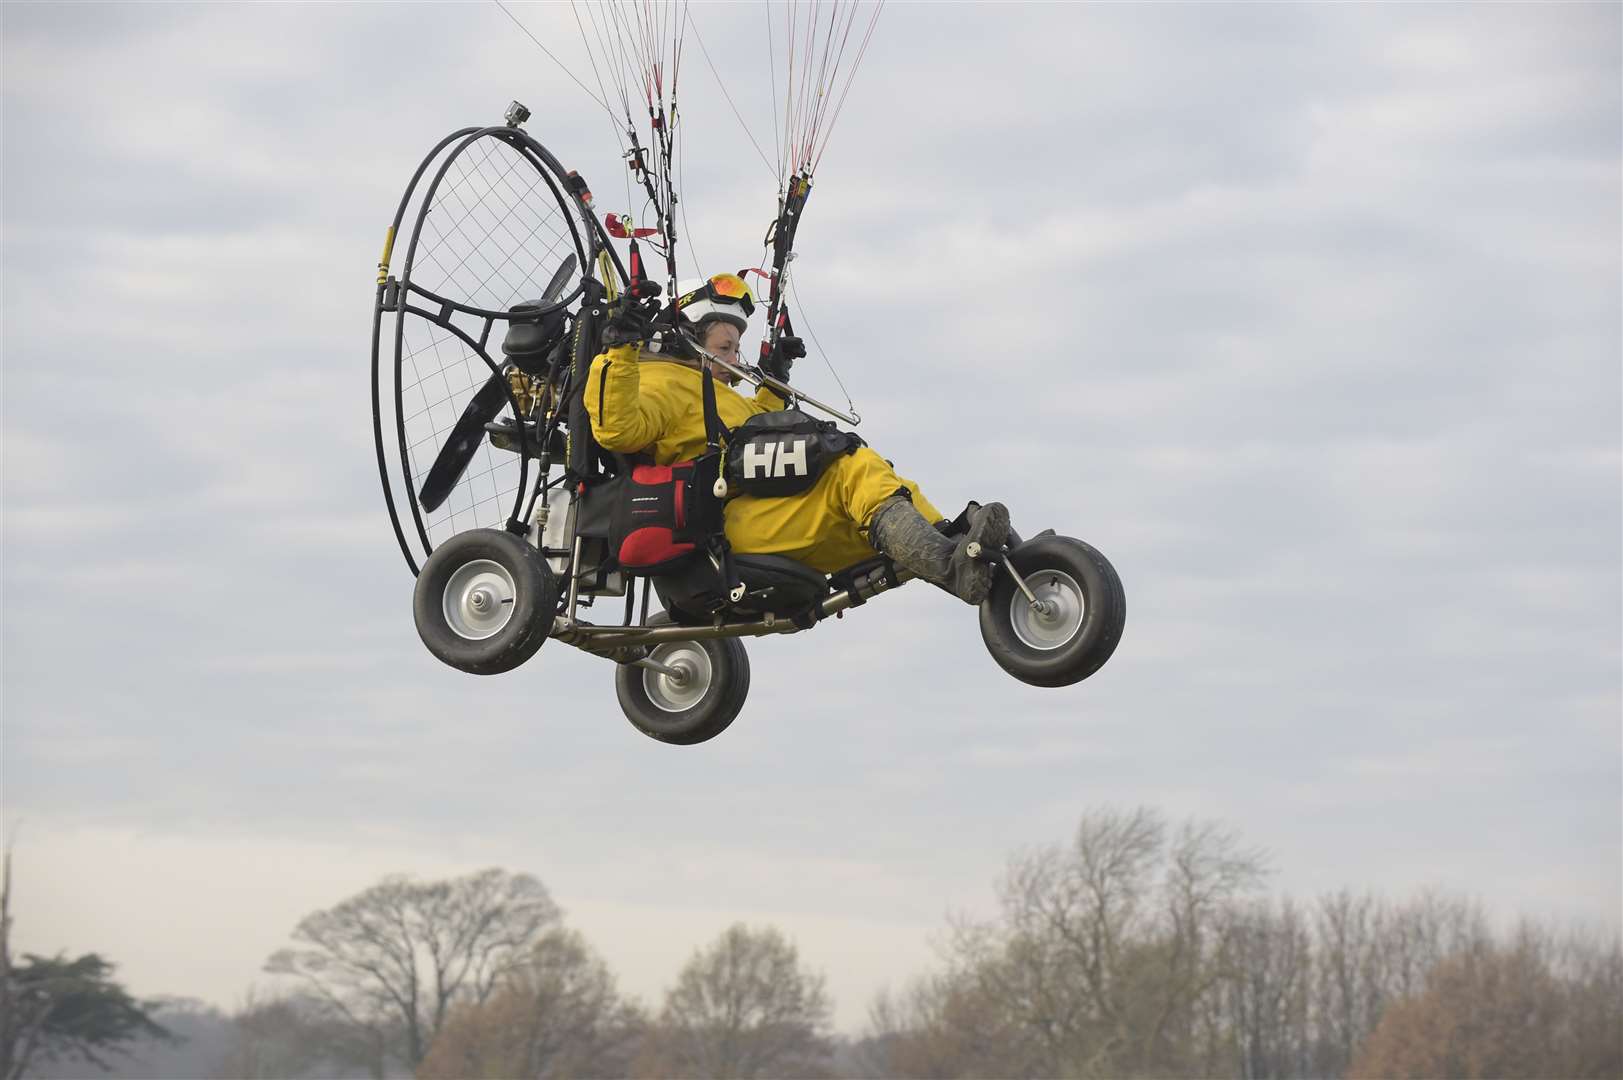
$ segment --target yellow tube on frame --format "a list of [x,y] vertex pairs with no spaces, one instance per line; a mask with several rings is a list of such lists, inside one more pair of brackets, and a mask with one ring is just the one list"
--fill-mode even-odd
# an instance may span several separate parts
[[387,230],[385,243],[382,255],[378,265],[378,271],[377,284],[384,285],[388,276],[388,268],[395,236],[395,229],[392,224]]

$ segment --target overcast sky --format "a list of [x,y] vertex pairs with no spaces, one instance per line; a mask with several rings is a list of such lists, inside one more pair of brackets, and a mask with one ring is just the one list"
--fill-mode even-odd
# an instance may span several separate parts
[[[1051,527],[1098,545],[1123,576],[1129,613],[1121,649],[1094,679],[1060,691],[1017,684],[985,655],[972,610],[918,585],[803,636],[750,642],[753,690],[739,722],[712,744],[676,749],[643,738],[620,715],[608,664],[552,642],[516,673],[480,680],[438,664],[416,639],[407,574],[376,488],[366,375],[375,265],[396,200],[424,152],[455,127],[497,122],[513,97],[533,109],[528,129],[613,204],[617,145],[604,114],[494,6],[0,4],[4,46],[4,832],[16,844],[16,934],[26,950],[104,951],[136,991],[237,1003],[297,920],[394,872],[436,877],[494,865],[538,875],[632,991],[653,1005],[688,954],[735,920],[779,925],[829,978],[842,1028],[859,1031],[873,992],[926,970],[949,911],[990,912],[994,880],[1017,847],[1065,840],[1087,807],[1144,805],[1228,823],[1272,855],[1272,889],[1304,897],[1342,886],[1404,896],[1429,886],[1479,897],[1492,912],[1617,926],[1623,891],[1623,424],[1620,376],[1620,12],[1618,4],[889,6],[829,147],[799,238],[798,286],[810,323],[864,413],[863,434],[950,513],[970,498],[1005,500],[1022,532]],[[775,188],[689,40],[685,188],[693,250],[727,267],[753,260]],[[694,19],[758,139],[770,135],[765,19],[749,7],[696,6]],[[576,71],[588,70],[569,9],[512,7]],[[841,396],[815,357],[795,372],[813,394]]]

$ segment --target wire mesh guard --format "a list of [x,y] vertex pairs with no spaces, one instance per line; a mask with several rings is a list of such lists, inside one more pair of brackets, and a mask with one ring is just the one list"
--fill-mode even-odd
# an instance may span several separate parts
[[[570,200],[528,155],[500,138],[485,136],[459,147],[430,191],[401,280],[406,287],[397,370],[398,406],[404,446],[404,467],[430,548],[460,531],[503,524],[512,512],[521,472],[517,454],[491,447],[480,425],[468,465],[442,505],[424,514],[419,503],[422,486],[471,400],[496,375],[491,365],[462,335],[479,343],[496,366],[502,363],[500,344],[508,323],[498,320],[487,330],[486,318],[456,309],[445,315],[441,303],[423,292],[455,305],[497,312],[540,298],[560,265],[580,250],[578,218]],[[582,270],[577,262],[574,274],[557,295],[566,298],[579,283]],[[512,417],[510,402],[486,418]]]
[[[406,459],[414,501],[468,402],[492,375],[484,360],[453,333],[424,319],[407,315],[403,333],[400,406],[405,429]],[[511,510],[520,472],[518,456],[482,441],[443,504],[421,518],[430,546],[437,546],[460,531],[503,524]],[[503,406],[498,416],[511,417],[511,406]],[[453,322],[467,321],[467,316],[453,316]]]

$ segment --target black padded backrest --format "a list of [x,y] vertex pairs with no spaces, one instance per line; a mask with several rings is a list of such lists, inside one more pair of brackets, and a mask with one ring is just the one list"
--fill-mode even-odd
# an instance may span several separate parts
[[598,479],[588,485],[578,504],[576,530],[579,535],[607,540],[610,536],[613,513],[621,497],[622,477],[629,473],[629,467],[622,456],[614,454],[614,458],[621,471],[617,474]]
[[580,500],[576,527],[577,535],[607,540],[610,535],[612,515],[619,498],[620,481],[618,477],[591,486]]

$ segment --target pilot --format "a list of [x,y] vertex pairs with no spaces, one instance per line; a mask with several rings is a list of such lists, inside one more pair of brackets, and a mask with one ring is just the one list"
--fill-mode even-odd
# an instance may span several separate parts
[[[725,506],[725,532],[733,551],[785,556],[827,574],[883,553],[897,564],[975,606],[983,602],[990,589],[993,566],[968,555],[972,542],[992,550],[1002,546],[1009,530],[1008,510],[1000,503],[971,506],[966,531],[950,538],[934,524],[945,520],[913,481],[900,477],[889,462],[865,445],[833,458],[808,490],[793,496],[736,495]],[[595,439],[611,452],[651,454],[655,464],[666,465],[699,457],[706,445],[702,397],[702,365],[713,369],[718,418],[731,430],[756,413],[785,409],[786,400],[766,385],[748,399],[731,388],[737,376],[708,360],[682,358],[645,349],[648,326],[622,314],[605,331],[605,350],[593,359],[584,397]],[[746,283],[738,275],[724,274],[680,285],[679,309],[694,325],[696,338],[707,352],[734,364],[755,303]],[[806,355],[800,339],[785,335],[761,366],[765,373],[786,384],[794,359]]]

